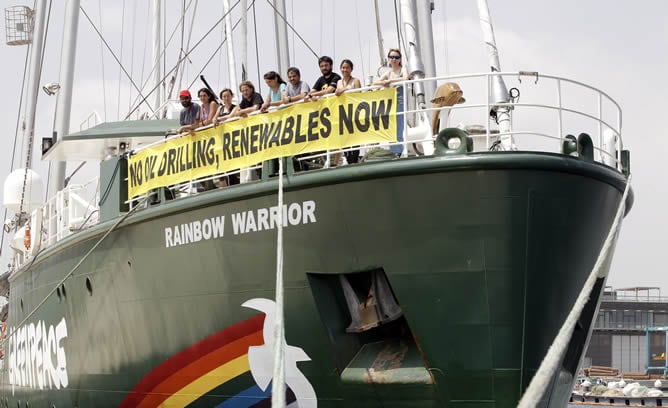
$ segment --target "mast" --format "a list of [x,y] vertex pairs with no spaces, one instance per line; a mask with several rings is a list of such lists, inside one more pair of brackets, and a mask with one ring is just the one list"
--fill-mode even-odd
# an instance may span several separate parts
[[[434,11],[434,0],[415,0],[417,12],[419,47],[424,66],[424,73],[426,77],[435,77],[436,73],[435,56],[431,13]],[[429,81],[424,83],[425,91],[426,96],[431,99],[435,93],[436,85],[434,81]]]
[[[411,79],[421,79],[425,77],[424,72],[424,67],[418,46],[418,36],[416,28],[416,5],[414,1],[410,0],[401,0],[401,12],[402,26],[404,34],[407,59],[407,71]],[[424,82],[417,82],[412,85],[418,108],[422,109],[426,107],[425,98]]]
[[155,87],[155,94],[153,106],[153,111],[157,112],[163,100],[162,97],[162,90],[160,84],[162,80],[161,51],[161,0],[153,0],[153,24],[152,28],[153,48],[153,83]]
[[[69,132],[72,97],[78,28],[80,0],[69,0],[66,6],[65,17],[65,24],[63,34],[61,57],[60,84],[61,88],[58,95],[54,128],[54,144]],[[54,194],[64,187],[66,162],[52,162],[52,171],[49,180],[49,190],[50,194]]]
[[46,0],[37,0],[35,6],[35,21],[33,31],[33,38],[31,48],[30,68],[26,104],[25,125],[23,137],[25,149],[24,156],[26,159],[26,168],[32,168],[32,153],[34,142],[34,135],[35,115],[41,75],[42,52],[44,44],[45,26]]
[[280,75],[286,75],[287,70],[290,66],[289,51],[288,46],[287,25],[283,18],[286,16],[286,11],[285,0],[274,0],[274,4],[275,10],[274,19],[276,34],[276,36],[278,71]]
[[232,37],[232,23],[230,9],[229,0],[223,0],[223,9],[225,17],[224,23],[228,58],[229,82],[231,89],[236,90],[237,88],[237,78],[235,64],[236,63]]
[[383,40],[381,26],[378,0],[374,0],[376,27],[378,41],[380,66],[385,66],[385,53]]
[[[492,23],[487,2],[486,0],[477,0],[477,3],[484,40],[487,45],[490,68],[492,72],[500,72],[500,65],[498,51],[496,44]],[[512,134],[503,135],[512,131],[510,119],[510,107],[494,105],[492,108],[492,114],[496,113],[496,120],[498,124],[501,135],[501,144],[504,150],[516,150]],[[491,76],[490,91],[489,97],[492,104],[504,103],[509,103],[510,99],[508,91],[503,79],[500,75]]]
[[[242,67],[241,77],[242,81],[247,80],[247,68],[248,64],[247,49],[247,32],[248,34],[247,15],[248,7],[247,0],[241,0],[241,21],[242,43],[241,68]],[[234,89],[234,93],[238,91],[238,89]]]

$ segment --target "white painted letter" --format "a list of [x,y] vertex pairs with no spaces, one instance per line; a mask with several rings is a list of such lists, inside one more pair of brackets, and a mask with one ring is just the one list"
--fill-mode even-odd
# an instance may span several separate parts
[[172,246],[173,246],[172,239],[172,231],[170,227],[166,227],[165,230],[165,247],[168,248]]
[[315,213],[316,204],[315,201],[309,200],[310,201],[305,201],[303,204],[303,224],[310,223],[308,222],[314,223],[316,222]]
[[213,228],[213,232],[214,238],[224,237],[224,232],[225,216],[221,216],[212,219]]
[[64,347],[61,343],[63,339],[67,337],[67,331],[66,322],[63,317],[56,327],[56,334],[57,356],[57,370],[59,373],[60,382],[63,388],[68,387],[68,377],[66,363],[66,357]]

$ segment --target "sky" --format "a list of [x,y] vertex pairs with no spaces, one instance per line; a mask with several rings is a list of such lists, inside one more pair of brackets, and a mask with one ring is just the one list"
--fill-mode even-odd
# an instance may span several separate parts
[[[668,226],[668,184],[661,180],[661,164],[668,151],[668,138],[662,120],[666,115],[664,103],[668,89],[664,77],[668,71],[668,1],[625,2],[565,0],[557,2],[522,0],[493,1],[489,4],[503,72],[531,71],[573,79],[603,90],[621,106],[623,114],[622,131],[624,147],[631,150],[631,166],[635,204],[623,224],[608,284],[616,288],[636,286],[658,286],[668,297],[668,280],[662,256],[668,241],[665,237]],[[300,67],[303,80],[312,84],[319,74],[315,55],[329,54],[336,62],[348,57],[355,62],[354,75],[363,80],[374,73],[380,64],[372,0],[341,0],[334,2],[286,0],[287,19],[307,44],[290,31],[289,36],[291,64]],[[182,43],[184,48],[198,43],[181,70],[183,80],[175,88],[188,88],[194,93],[203,85],[196,79],[203,73],[216,92],[229,85],[227,65],[222,27],[214,24],[223,16],[222,1],[166,1],[165,22],[166,37],[173,35],[165,53],[167,70],[174,66]],[[97,116],[108,121],[121,119],[130,111],[137,94],[82,12],[80,18],[70,129],[74,133],[89,118]],[[107,1],[81,0],[82,7],[136,83],[145,83],[151,71],[151,1]],[[432,16],[437,74],[444,75],[485,72],[489,66],[474,1],[436,0]],[[23,166],[24,159],[18,159],[26,146],[16,120],[25,116],[19,105],[27,47],[0,45],[1,72],[5,97],[0,102],[0,128],[4,136],[0,174],[4,178],[11,169]],[[249,79],[258,85],[258,73],[276,69],[274,33],[268,0],[257,0],[255,6],[257,29],[253,24],[253,14],[249,13],[248,62]],[[64,1],[54,1],[51,8],[40,84],[59,81]],[[36,143],[52,132],[56,98],[40,92],[35,127]],[[380,0],[384,49],[398,45],[392,0]],[[573,92],[564,96],[569,103],[591,112],[596,100],[589,95]],[[90,163],[72,180],[83,183],[96,175],[98,163]],[[525,96],[543,95],[533,91],[528,77],[521,84],[515,80],[508,85],[520,87]],[[32,166],[45,180],[48,164],[40,161],[38,152]],[[241,59],[241,25],[234,29],[236,59]],[[474,101],[476,86],[461,82],[468,100]],[[578,120],[566,120],[565,132],[580,132]],[[178,24],[183,3],[188,4],[185,31]],[[12,145],[18,132],[17,158],[12,168]],[[239,2],[231,0],[233,21],[238,19]],[[0,258],[5,265],[10,254],[6,244]],[[67,170],[68,175],[79,163],[69,163]],[[17,4],[1,0],[3,9]],[[536,87],[548,86],[548,81],[540,79]],[[213,27],[211,34],[200,42],[204,34]],[[604,109],[606,115],[613,110],[607,105]],[[536,122],[543,117],[537,114],[532,118]],[[469,119],[464,114],[456,120]]]

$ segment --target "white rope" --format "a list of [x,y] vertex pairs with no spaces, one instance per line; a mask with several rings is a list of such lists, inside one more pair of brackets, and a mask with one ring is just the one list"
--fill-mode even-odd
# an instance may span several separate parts
[[274,330],[274,364],[272,386],[272,408],[278,408],[285,407],[285,376],[284,357],[285,349],[284,306],[283,257],[283,219],[284,215],[283,208],[283,158],[279,158],[278,181],[278,214],[276,270],[276,314]]
[[594,266],[591,271],[570,312],[550,347],[519,403],[517,408],[528,408],[535,407],[549,384],[563,357],[576,324],[589,298],[598,276],[598,271],[607,259],[608,253],[618,234],[625,211],[625,205],[631,182],[630,174],[614,220]]

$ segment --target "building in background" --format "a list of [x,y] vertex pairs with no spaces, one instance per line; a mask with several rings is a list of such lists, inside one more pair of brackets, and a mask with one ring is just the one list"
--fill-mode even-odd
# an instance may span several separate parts
[[[651,335],[649,343],[647,337],[647,329],[657,327],[668,326],[668,297],[662,297],[659,287],[641,287],[617,289],[606,287],[590,341],[582,367],[597,366],[606,366],[620,369],[620,373],[637,372],[646,372],[649,357],[653,367],[666,365],[666,340],[665,331],[660,335]],[[650,352],[648,356],[648,345]]]

